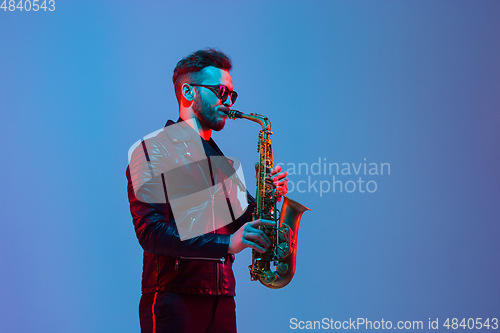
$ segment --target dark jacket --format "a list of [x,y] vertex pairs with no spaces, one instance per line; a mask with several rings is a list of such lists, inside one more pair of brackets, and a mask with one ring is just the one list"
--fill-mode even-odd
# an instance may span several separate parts
[[[242,210],[231,206],[230,202],[242,187],[240,182],[228,179],[229,174],[234,172],[233,163],[224,159],[211,159],[212,156],[224,156],[214,142],[201,140],[205,152],[194,141],[200,142],[200,136],[187,125],[167,127],[176,123],[169,121],[165,128],[176,128],[168,131],[157,131],[131,149],[127,171],[129,203],[137,237],[144,251],[142,286],[142,293],[153,293],[157,291],[166,291],[218,295],[235,295],[235,281],[232,269],[234,255],[228,254],[229,238],[241,225],[250,220],[256,201],[247,193],[249,208]],[[185,235],[196,221],[203,222],[203,225],[218,226],[222,218],[220,210],[214,209],[214,201],[227,203],[233,221],[208,233],[181,240],[179,228],[190,223],[187,230],[182,229]],[[175,221],[170,200],[174,202],[180,192],[185,193],[199,191],[200,184],[209,189],[210,199],[196,203],[196,209],[189,209],[183,214],[176,213],[176,217],[182,221]],[[179,166],[176,170],[189,175],[190,181],[186,182],[185,178],[168,175],[161,168],[166,164]],[[135,187],[137,179],[149,172],[155,176],[145,185]],[[138,166],[141,159],[147,158],[147,169],[141,170]],[[200,165],[208,161],[210,172],[204,172]]]

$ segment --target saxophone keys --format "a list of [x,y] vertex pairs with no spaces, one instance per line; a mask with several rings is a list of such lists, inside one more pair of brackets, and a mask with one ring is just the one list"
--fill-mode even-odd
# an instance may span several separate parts
[[265,271],[267,272],[262,272],[261,277],[260,275],[260,280],[264,283],[268,284],[272,283],[276,281],[278,277],[277,274],[270,271]]
[[280,262],[276,267],[276,272],[281,275],[285,274],[288,270],[288,264],[284,262]]

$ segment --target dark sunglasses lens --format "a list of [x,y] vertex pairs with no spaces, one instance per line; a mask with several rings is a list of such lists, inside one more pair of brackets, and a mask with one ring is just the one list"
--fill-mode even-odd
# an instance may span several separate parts
[[233,105],[234,104],[237,98],[238,94],[234,91],[232,91],[231,96],[231,100]]
[[222,85],[220,86],[219,87],[219,96],[222,101],[225,101],[228,95],[229,91],[229,90],[226,86]]

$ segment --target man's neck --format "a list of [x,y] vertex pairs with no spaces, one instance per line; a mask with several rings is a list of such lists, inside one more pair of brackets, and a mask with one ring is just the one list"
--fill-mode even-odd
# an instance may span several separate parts
[[179,116],[185,122],[197,132],[204,140],[208,141],[211,137],[212,129],[208,128],[204,128],[197,118],[194,115],[191,117],[186,116],[181,113]]

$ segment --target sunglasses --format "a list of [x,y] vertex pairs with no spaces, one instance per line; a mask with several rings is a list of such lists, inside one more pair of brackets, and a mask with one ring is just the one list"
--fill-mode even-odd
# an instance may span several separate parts
[[210,90],[220,99],[224,102],[227,98],[229,96],[231,100],[232,104],[234,104],[237,98],[238,94],[234,91],[229,90],[228,86],[222,85],[209,85],[193,84],[189,84],[192,86],[197,86],[204,87]]

